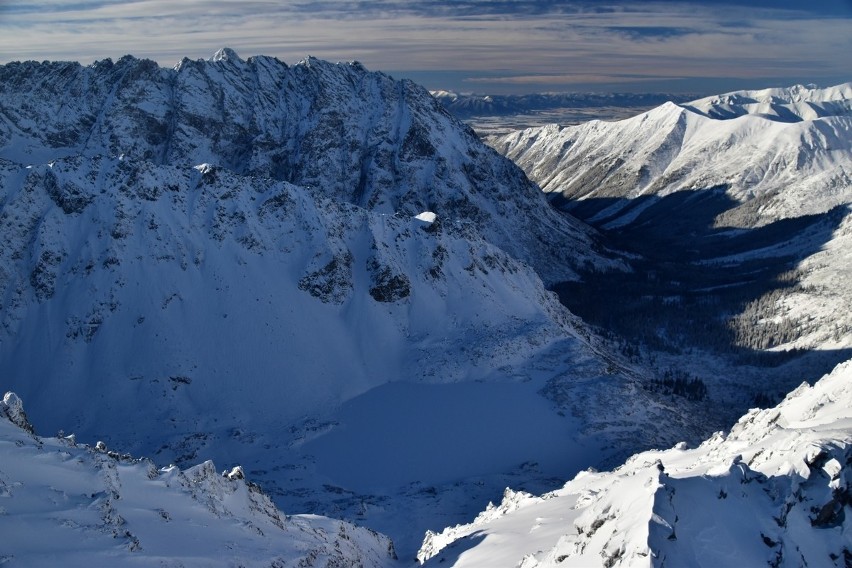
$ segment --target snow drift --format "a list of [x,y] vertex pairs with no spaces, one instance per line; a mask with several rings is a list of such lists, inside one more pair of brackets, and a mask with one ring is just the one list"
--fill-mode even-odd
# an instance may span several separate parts
[[427,566],[450,560],[453,566],[523,566],[527,568],[550,566],[790,566],[846,566],[852,558],[852,470],[852,361],[842,364],[811,387],[804,383],[775,408],[750,410],[726,435],[720,432],[696,448],[688,449],[684,443],[669,450],[639,453],[612,472],[583,472],[561,489],[538,497],[507,489],[501,505],[491,506],[470,523],[427,534],[418,557]]

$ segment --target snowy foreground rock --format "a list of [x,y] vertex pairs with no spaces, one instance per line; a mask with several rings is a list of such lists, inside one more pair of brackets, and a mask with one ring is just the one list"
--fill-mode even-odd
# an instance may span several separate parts
[[538,497],[507,489],[502,503],[484,510],[472,523],[427,534],[417,558],[427,565],[480,566],[521,566],[525,568],[552,566],[709,566],[850,566],[852,557],[852,361],[842,364],[811,387],[804,383],[775,408],[749,411],[726,435],[720,432],[693,450],[680,445],[669,450],[638,453],[613,472],[584,472],[558,490]]
[[393,566],[396,557],[389,538],[341,521],[315,516],[287,516],[280,512],[257,486],[245,480],[239,468],[219,474],[211,461],[183,470],[173,466],[157,470],[152,462],[110,452],[101,442],[95,448],[76,443],[74,436],[47,438],[34,435],[17,396],[8,392],[0,405],[0,564],[14,566],[219,566]]

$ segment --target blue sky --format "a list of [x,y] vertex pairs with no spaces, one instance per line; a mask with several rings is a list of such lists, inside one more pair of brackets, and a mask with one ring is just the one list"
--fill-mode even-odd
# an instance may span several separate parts
[[671,91],[703,93],[813,82],[824,86],[852,80],[852,0],[720,0],[701,2],[682,0],[557,1],[465,0],[368,0],[292,1],[138,0],[134,1],[46,0],[39,2],[0,0],[0,62],[34,59],[75,60],[85,64],[108,57],[115,59],[128,53],[172,66],[183,57],[207,58],[223,45],[234,48],[242,57],[266,53],[292,64],[307,55],[338,61],[359,60],[369,68],[416,80],[429,88],[492,93],[559,91]]

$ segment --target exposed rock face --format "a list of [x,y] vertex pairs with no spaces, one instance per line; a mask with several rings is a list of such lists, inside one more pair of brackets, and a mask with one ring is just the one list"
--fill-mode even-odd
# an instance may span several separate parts
[[377,302],[394,302],[408,297],[411,292],[411,287],[408,278],[403,274],[394,274],[390,268],[382,265],[374,259],[369,264],[370,269],[374,286],[371,287],[369,293]]
[[507,489],[500,506],[491,505],[471,523],[427,534],[417,558],[429,567],[451,559],[457,567],[485,565],[489,559],[500,558],[507,564],[541,568],[569,565],[596,566],[713,566],[735,564],[787,567],[810,565],[846,567],[852,555],[849,537],[852,526],[852,470],[852,414],[849,403],[852,396],[852,361],[840,365],[812,387],[804,383],[775,408],[750,410],[726,435],[720,432],[694,449],[680,444],[670,450],[643,452],[611,472],[584,471],[561,489],[538,497]]
[[0,373],[30,404],[30,413],[48,428],[71,428],[82,435],[182,465],[228,453],[227,445],[249,452],[272,442],[288,449],[290,441],[274,434],[284,426],[319,416],[376,387],[398,380],[443,383],[497,376],[561,342],[592,360],[596,357],[575,331],[575,320],[545,288],[541,277],[570,278],[577,262],[612,264],[589,248],[590,238],[570,218],[554,211],[518,168],[481,143],[471,131],[452,118],[421,88],[351,64],[335,64],[309,59],[291,67],[269,56],[244,60],[225,50],[210,61],[183,61],[172,70],[130,57],[83,66],[69,63],[13,63],[0,68],[0,234]]
[[308,292],[324,302],[339,304],[345,301],[352,289],[352,266],[353,258],[350,252],[345,253],[334,257],[320,269],[313,271],[299,280],[299,288]]
[[0,404],[0,413],[12,423],[29,433],[33,433],[33,427],[29,422],[24,411],[21,399],[14,392],[7,392]]
[[[162,69],[153,62],[126,56],[115,62],[107,60],[85,67],[75,63],[11,63],[0,68],[0,108],[7,120],[0,124],[0,156],[28,164],[69,155],[120,155],[158,165],[214,164],[236,173],[270,178],[313,189],[315,193],[379,212],[412,215],[430,209],[454,222],[471,223],[494,243],[535,267],[545,279],[571,277],[571,266],[586,259],[603,260],[589,249],[590,239],[580,226],[548,209],[538,189],[514,165],[480,143],[474,133],[449,116],[428,92],[408,81],[396,81],[384,74],[367,72],[359,63],[335,64],[309,58],[291,67],[272,57],[257,56],[244,61],[231,51],[229,57],[192,61],[184,58],[174,69]],[[90,200],[80,189],[45,177],[51,196],[66,212],[79,212]]]

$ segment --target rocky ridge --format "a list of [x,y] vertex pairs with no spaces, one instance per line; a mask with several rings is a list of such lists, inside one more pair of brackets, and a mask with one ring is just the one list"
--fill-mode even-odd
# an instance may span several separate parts
[[[129,56],[84,67],[74,63],[14,63],[0,67],[0,259],[0,367],[6,386],[26,398],[31,419],[49,430],[64,429],[179,468],[211,459],[229,468],[240,462],[282,508],[355,518],[404,542],[414,542],[438,518],[456,519],[521,470],[535,487],[549,487],[553,469],[522,466],[540,459],[569,468],[553,449],[519,443],[509,458],[495,457],[476,470],[428,471],[431,490],[414,489],[425,473],[415,470],[378,487],[347,487],[348,474],[372,467],[359,453],[348,462],[325,460],[321,441],[375,422],[376,411],[353,419],[342,412],[391,384],[444,398],[462,390],[469,410],[481,407],[480,383],[499,383],[528,403],[521,411],[545,419],[549,431],[567,436],[585,427],[538,391],[557,382],[564,393],[577,373],[589,379],[576,387],[594,400],[589,386],[603,375],[611,392],[632,391],[633,377],[610,366],[578,321],[543,283],[576,276],[577,266],[623,266],[594,250],[593,231],[553,209],[517,167],[482,144],[471,131],[450,117],[423,89],[353,64],[333,64],[309,58],[291,67],[271,57],[241,58],[225,49],[208,61],[184,61],[171,70]],[[671,435],[661,427],[626,431],[619,425],[607,440],[608,457]],[[651,414],[675,415],[692,435],[697,425],[678,409],[661,403],[635,419],[660,424]],[[435,441],[421,437],[411,453],[422,455]],[[469,440],[450,439],[460,453]]]
[[0,403],[0,528],[5,536],[0,562],[15,565],[39,565],[60,562],[67,566],[133,564],[168,566],[225,566],[244,565],[342,567],[389,567],[397,564],[392,545],[388,538],[344,522],[313,516],[290,516],[279,511],[259,487],[246,479],[240,467],[219,473],[210,461],[181,470],[175,466],[157,468],[153,462],[112,451],[102,442],[93,447],[78,442],[74,436],[44,437],[36,435],[25,419],[20,398],[10,391]]
[[85,67],[75,63],[9,63],[0,70],[0,114],[0,157],[24,164],[42,163],[66,156],[122,156],[159,165],[192,166],[208,162],[236,173],[274,179],[313,189],[314,193],[381,213],[415,215],[427,210],[472,225],[490,241],[521,260],[533,265],[546,281],[571,276],[571,268],[586,261],[612,263],[591,251],[592,239],[582,226],[549,210],[538,191],[515,166],[479,143],[475,134],[454,120],[427,91],[408,81],[396,81],[381,73],[368,72],[358,63],[334,64],[309,57],[292,67],[272,57],[258,56],[245,60],[225,48],[208,61],[184,59],[172,69],[159,68],[156,63],[127,56],[115,62],[104,60]]
[[720,432],[694,449],[681,444],[669,450],[639,453],[611,472],[584,471],[561,489],[538,497],[507,489],[501,504],[491,505],[471,523],[428,534],[417,558],[427,567],[451,560],[453,566],[516,565],[527,567],[563,566],[676,566],[763,565],[780,567],[810,565],[846,567],[851,559],[852,511],[850,461],[852,454],[852,416],[849,399],[852,394],[852,362],[847,362],[811,386],[804,383],[775,408],[750,410],[727,434]]

